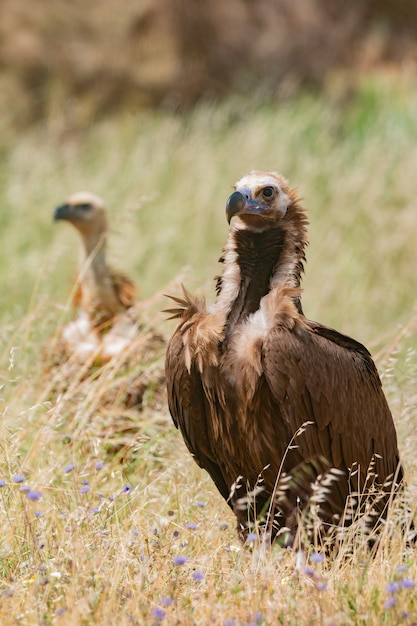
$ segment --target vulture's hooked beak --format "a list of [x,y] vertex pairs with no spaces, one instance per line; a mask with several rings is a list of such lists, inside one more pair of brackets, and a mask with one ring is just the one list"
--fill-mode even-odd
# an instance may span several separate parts
[[259,214],[268,209],[269,207],[254,200],[248,199],[240,191],[235,191],[229,197],[226,204],[226,215],[229,225],[233,216],[237,214]]
[[71,205],[69,204],[64,204],[59,206],[55,209],[53,214],[54,220],[68,220],[70,216],[71,212]]

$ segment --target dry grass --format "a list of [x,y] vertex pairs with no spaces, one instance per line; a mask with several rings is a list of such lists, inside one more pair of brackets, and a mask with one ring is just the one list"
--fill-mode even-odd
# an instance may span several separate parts
[[[40,363],[46,339],[54,335],[69,314],[65,306],[76,261],[76,235],[51,225],[51,209],[73,190],[86,187],[107,198],[115,235],[110,256],[138,280],[142,288],[144,321],[166,336],[173,330],[159,312],[165,305],[162,291],[178,291],[180,277],[189,285],[213,293],[212,278],[227,229],[222,208],[234,180],[251,168],[277,168],[299,187],[309,209],[311,224],[304,302],[308,316],[330,324],[373,347],[398,429],[400,447],[410,482],[404,497],[415,508],[416,380],[415,244],[417,165],[415,117],[417,90],[398,80],[393,85],[376,82],[361,87],[356,100],[340,105],[330,98],[301,96],[280,106],[233,100],[218,109],[202,107],[185,117],[150,115],[127,117],[93,127],[89,133],[72,138],[43,127],[18,138],[3,136],[0,191],[3,247],[0,252],[1,320],[0,332],[1,408],[0,512],[2,521],[0,623],[5,624],[80,625],[203,624],[368,625],[416,623],[417,603],[412,585],[417,579],[414,551],[406,547],[399,521],[406,516],[399,503],[394,507],[377,555],[372,560],[362,538],[348,536],[338,555],[319,558],[320,548],[304,556],[276,548],[267,553],[256,540],[252,550],[238,545],[231,513],[205,473],[196,466],[170,422],[162,385],[148,388],[139,412],[102,401],[120,375],[114,363],[80,381],[71,373],[60,390]],[[152,374],[163,364],[163,350],[156,350],[131,376]]]

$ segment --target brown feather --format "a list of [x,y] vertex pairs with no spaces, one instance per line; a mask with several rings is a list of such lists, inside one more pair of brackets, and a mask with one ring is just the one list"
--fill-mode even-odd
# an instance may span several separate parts
[[121,272],[109,268],[109,275],[118,300],[123,308],[127,309],[133,305],[137,296],[137,287],[134,281]]

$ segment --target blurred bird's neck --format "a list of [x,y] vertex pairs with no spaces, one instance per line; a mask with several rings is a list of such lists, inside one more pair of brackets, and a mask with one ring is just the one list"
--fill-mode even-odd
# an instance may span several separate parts
[[83,245],[81,250],[80,267],[80,273],[82,289],[82,305],[85,310],[99,319],[109,319],[115,315],[119,308],[119,302],[117,298],[106,260],[106,237],[105,233],[101,233],[88,236],[83,236]]

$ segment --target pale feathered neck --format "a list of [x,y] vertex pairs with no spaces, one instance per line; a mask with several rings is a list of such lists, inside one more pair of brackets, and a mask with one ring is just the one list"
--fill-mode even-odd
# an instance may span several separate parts
[[109,319],[115,315],[121,307],[115,291],[111,275],[106,259],[106,248],[107,238],[105,232],[101,232],[83,236],[80,257],[80,269],[81,297],[82,307],[93,315],[99,317],[99,319]]

